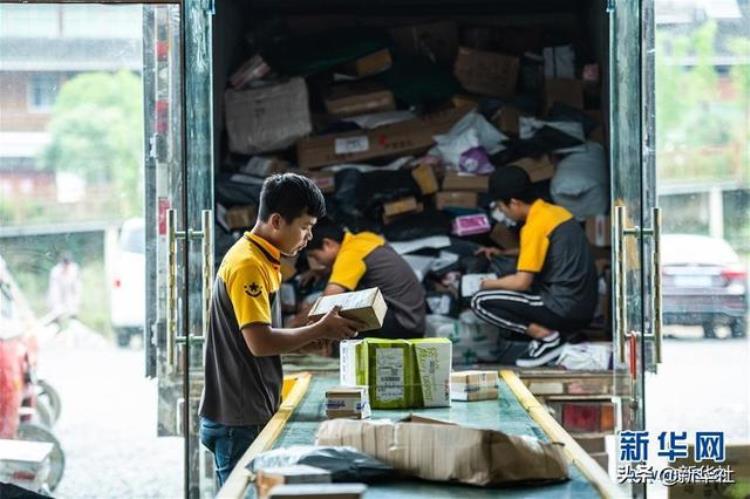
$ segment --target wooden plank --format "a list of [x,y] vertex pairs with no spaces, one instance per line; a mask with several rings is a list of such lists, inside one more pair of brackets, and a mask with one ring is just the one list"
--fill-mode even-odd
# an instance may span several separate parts
[[544,406],[538,401],[514,372],[509,370],[503,370],[499,372],[523,407],[540,427],[544,430],[551,440],[565,444],[565,453],[571,461],[594,486],[604,498],[627,497],[624,491],[620,490],[612,481],[609,476],[593,458],[586,453],[583,449],[548,412]]
[[[216,498],[229,499],[240,499],[245,497],[246,490],[253,477],[252,473],[246,469],[247,464],[257,455],[270,449],[294,411],[302,400],[308,388],[311,378],[311,373],[299,373],[285,376],[284,385],[288,390],[288,396],[283,401],[279,409],[253,442],[240,459],[225,483],[218,493]],[[290,386],[290,380],[294,380],[294,384]]]

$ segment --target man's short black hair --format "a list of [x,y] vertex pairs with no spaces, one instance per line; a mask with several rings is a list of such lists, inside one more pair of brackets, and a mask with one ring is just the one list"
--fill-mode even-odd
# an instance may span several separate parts
[[312,231],[312,239],[308,242],[307,247],[308,250],[320,250],[323,246],[324,239],[330,239],[339,243],[343,242],[344,234],[344,230],[342,226],[330,218],[326,217],[317,222]]
[[534,191],[528,173],[520,167],[512,165],[496,168],[490,177],[489,182],[489,193],[493,201],[499,200],[506,204],[512,199],[516,199],[525,203],[531,204],[539,198]]
[[265,180],[260,194],[259,219],[265,223],[273,213],[279,213],[287,223],[292,223],[293,220],[306,214],[319,219],[324,217],[326,213],[325,200],[319,188],[308,178],[294,173],[286,173],[270,176]]

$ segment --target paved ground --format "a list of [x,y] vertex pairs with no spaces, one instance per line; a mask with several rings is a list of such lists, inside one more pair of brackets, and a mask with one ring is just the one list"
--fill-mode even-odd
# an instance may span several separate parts
[[65,451],[66,465],[64,477],[54,495],[59,498],[114,498],[181,497],[181,472],[182,444],[179,438],[156,438],[156,383],[143,377],[143,351],[138,349],[122,350],[101,340],[98,336],[84,330],[75,330],[56,339],[42,351],[40,362],[41,375],[52,383],[59,391],[63,401],[63,410],[55,431]]
[[[42,375],[58,388],[63,399],[63,413],[55,430],[66,452],[67,463],[65,476],[54,496],[62,498],[100,498],[181,497],[181,442],[174,438],[156,438],[156,388],[154,382],[143,379],[143,355],[141,349],[118,349],[85,330],[80,330],[55,339],[42,351],[41,364]],[[750,440],[750,343],[746,340],[701,340],[699,330],[687,328],[670,328],[680,339],[667,339],[664,351],[664,363],[658,376],[649,380],[647,406],[650,430],[694,431],[700,429],[725,431],[729,440]]]

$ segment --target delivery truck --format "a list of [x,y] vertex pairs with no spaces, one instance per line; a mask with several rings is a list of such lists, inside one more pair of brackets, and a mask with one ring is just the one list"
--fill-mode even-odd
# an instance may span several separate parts
[[[661,362],[660,224],[654,167],[654,0],[471,0],[304,0],[187,0],[181,3],[146,3],[143,8],[146,206],[146,314],[145,375],[159,380],[158,434],[184,438],[183,474],[186,497],[240,497],[253,488],[242,465],[221,492],[214,485],[211,454],[199,445],[197,409],[202,389],[202,347],[206,332],[213,276],[225,251],[254,221],[261,181],[273,172],[298,171],[315,179],[337,215],[349,225],[377,229],[393,243],[443,235],[512,246],[514,234],[494,219],[486,198],[486,168],[504,161],[521,164],[544,195],[572,196],[571,209],[578,211],[597,259],[600,281],[599,322],[584,332],[587,340],[610,346],[613,365],[591,372],[525,371],[497,366],[473,351],[464,359],[469,366],[488,366],[501,372],[500,396],[512,405],[504,415],[495,404],[485,404],[479,414],[490,427],[514,431],[499,421],[509,416],[537,437],[566,442],[574,480],[556,490],[578,497],[645,494],[644,485],[612,482],[619,455],[603,442],[618,431],[644,429],[644,376]],[[290,375],[279,412],[240,463],[264,449],[309,442],[294,432],[297,425],[326,416],[316,410],[335,375],[326,371]],[[466,113],[475,113],[503,140],[434,152],[437,136],[450,136]],[[589,186],[574,194],[555,184],[568,155],[597,150],[605,170],[577,177]],[[433,315],[457,318],[460,305],[433,293]],[[532,147],[524,154],[502,160],[510,142]],[[583,134],[554,126],[560,121],[577,123]],[[288,279],[306,263],[287,263]],[[443,413],[445,420],[469,423],[455,414]],[[518,496],[547,495],[529,488]],[[417,490],[389,489],[406,497]],[[475,145],[482,155],[463,155]],[[439,494],[433,483],[422,494]],[[456,226],[456,218],[475,217]],[[390,495],[373,487],[369,494]]]

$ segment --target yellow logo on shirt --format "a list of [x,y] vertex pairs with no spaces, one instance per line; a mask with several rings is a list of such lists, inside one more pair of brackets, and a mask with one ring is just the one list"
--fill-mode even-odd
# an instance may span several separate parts
[[246,284],[244,287],[244,292],[249,296],[254,297],[258,297],[262,292],[262,287],[256,283],[254,282],[250,284]]

